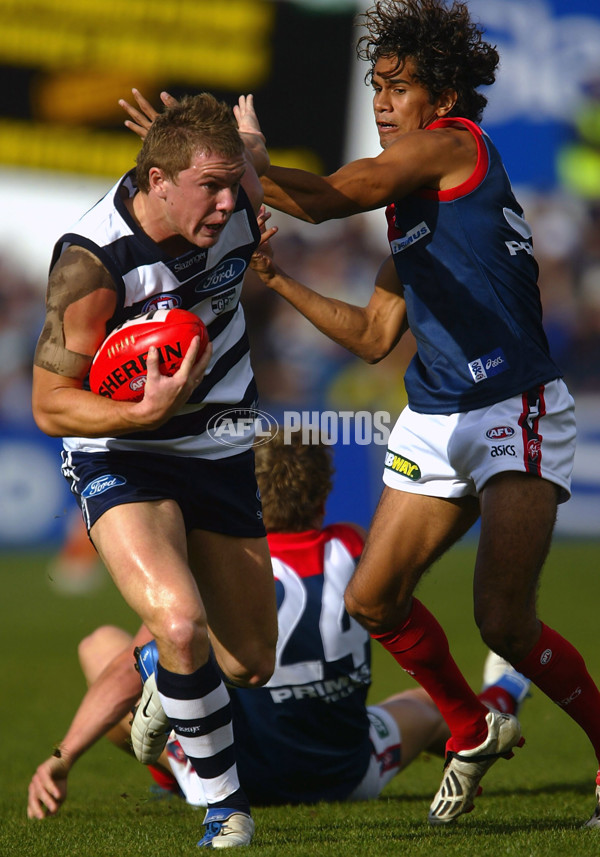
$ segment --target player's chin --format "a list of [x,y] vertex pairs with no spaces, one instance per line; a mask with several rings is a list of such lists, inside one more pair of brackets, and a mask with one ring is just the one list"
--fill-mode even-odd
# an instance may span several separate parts
[[206,248],[214,246],[221,237],[223,229],[222,227],[212,229],[207,227],[203,227],[197,231],[190,240],[192,243],[201,248]]

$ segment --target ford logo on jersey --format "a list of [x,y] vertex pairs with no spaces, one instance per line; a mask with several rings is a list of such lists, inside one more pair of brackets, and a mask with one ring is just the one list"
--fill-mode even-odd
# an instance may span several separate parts
[[212,270],[196,285],[195,290],[197,292],[209,290],[225,286],[242,275],[246,267],[246,262],[242,259],[233,257],[225,260]]
[[86,499],[97,496],[115,487],[126,484],[126,479],[119,475],[107,474],[94,480],[85,487],[81,494],[82,497]]
[[475,382],[478,383],[507,370],[509,367],[504,354],[501,348],[494,349],[494,351],[475,359],[468,364],[469,370]]

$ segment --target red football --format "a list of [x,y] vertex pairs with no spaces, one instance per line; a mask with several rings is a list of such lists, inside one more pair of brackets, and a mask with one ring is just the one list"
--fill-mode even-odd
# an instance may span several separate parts
[[146,379],[146,359],[149,347],[154,346],[158,349],[160,371],[166,375],[172,375],[178,370],[193,338],[200,335],[200,347],[198,357],[204,352],[209,340],[207,330],[203,322],[195,314],[183,309],[151,310],[128,321],[113,330],[98,349],[90,368],[89,379],[90,389],[97,394],[119,401],[139,401],[143,398]]

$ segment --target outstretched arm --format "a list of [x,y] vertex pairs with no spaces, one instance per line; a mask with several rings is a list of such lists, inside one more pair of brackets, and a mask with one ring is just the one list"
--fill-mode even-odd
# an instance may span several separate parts
[[369,363],[376,363],[390,353],[408,327],[403,290],[396,274],[392,258],[388,258],[381,267],[377,275],[373,295],[366,307],[359,307],[334,298],[324,296],[294,279],[276,265],[271,255],[269,244],[264,244],[254,254],[251,261],[251,267],[268,287],[277,292],[301,313],[324,334]]
[[84,696],[67,732],[52,756],[39,765],[29,785],[27,814],[30,819],[39,819],[56,814],[67,796],[67,783],[68,775],[75,761],[123,718],[127,715],[139,697],[141,688],[140,678],[134,666],[133,649],[135,645],[144,645],[152,637],[143,625],[134,638],[115,656],[109,655],[110,659]]
[[477,158],[477,148],[472,136],[467,130],[450,127],[431,130],[418,130],[405,134],[376,157],[355,160],[328,176],[320,176],[302,170],[271,166],[262,179],[266,205],[308,222],[318,223],[380,208],[394,202],[421,188],[437,190],[455,187],[469,176],[475,167]]

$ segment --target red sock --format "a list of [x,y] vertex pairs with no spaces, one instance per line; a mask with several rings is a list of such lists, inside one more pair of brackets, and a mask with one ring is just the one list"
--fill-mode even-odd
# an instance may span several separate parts
[[578,723],[585,732],[592,743],[600,766],[600,692],[588,672],[582,657],[576,649],[558,633],[542,623],[542,632],[539,640],[532,650],[520,663],[514,664],[515,668],[529,679]]
[[446,748],[456,752],[476,747],[484,741],[489,732],[485,718],[489,711],[477,698],[460,672],[451,655],[445,633],[435,618],[420,601],[414,599],[410,615],[404,624],[385,634],[371,636],[386,648],[405,671],[409,673],[430,695],[438,707],[451,732],[451,736]]
[[168,791],[176,791],[178,788],[177,780],[173,775],[154,766],[148,764],[147,768],[152,777],[160,787]]

